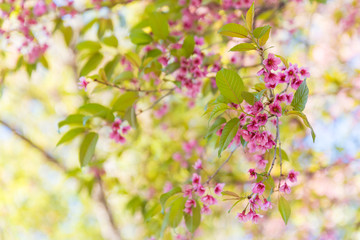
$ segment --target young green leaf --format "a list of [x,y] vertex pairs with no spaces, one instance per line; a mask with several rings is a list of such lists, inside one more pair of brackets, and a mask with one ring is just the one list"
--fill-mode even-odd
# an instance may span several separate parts
[[239,24],[231,23],[225,25],[217,32],[220,33],[222,35],[232,37],[243,38],[247,38],[248,34],[248,32],[245,27]]
[[76,46],[76,47],[79,51],[84,50],[88,50],[92,52],[97,52],[101,47],[100,43],[93,41],[85,41],[78,43]]
[[247,12],[246,15],[246,23],[249,30],[251,31],[253,30],[254,14],[254,1],[251,6]]
[[81,167],[83,167],[89,164],[92,157],[93,157],[98,138],[98,134],[93,132],[89,132],[84,138],[81,144],[79,152],[79,158]]
[[86,76],[88,74],[98,66],[103,58],[103,55],[101,53],[97,52],[98,53],[93,54],[88,60],[82,68],[80,72],[81,77],[82,76]]
[[256,46],[251,43],[241,43],[237,45],[230,49],[230,51],[241,51],[239,52],[245,51],[256,50]]
[[155,38],[160,39],[165,39],[168,37],[169,33],[169,25],[167,20],[164,14],[157,12],[150,15],[149,23],[150,25]]
[[111,109],[108,108],[100,104],[94,103],[83,104],[79,109],[79,111],[88,113],[94,116],[99,117],[112,121],[114,120],[114,116]]
[[136,129],[138,128],[138,124],[136,115],[135,108],[133,107],[129,107],[126,111],[124,118],[124,119],[128,121],[128,122],[132,128]]
[[117,38],[113,35],[103,38],[103,40],[102,40],[105,45],[116,48],[118,46],[118,42]]
[[268,25],[265,26],[256,28],[257,29],[254,29],[253,33],[254,37],[258,39],[265,35],[265,33],[269,30],[270,30],[271,27]]
[[289,66],[289,64],[286,58],[285,58],[280,55],[274,55],[279,58],[280,58],[283,63],[287,69]]
[[185,53],[185,57],[189,57],[193,54],[195,45],[194,36],[193,36],[190,35],[186,37],[183,43],[182,48],[183,49]]
[[145,45],[151,43],[153,40],[151,36],[140,29],[133,29],[130,34],[130,38],[131,42],[135,44],[136,45]]
[[77,124],[78,125],[82,125],[83,123],[83,122],[85,115],[81,114],[74,114],[70,115],[65,119],[64,120],[59,122],[58,125],[59,130],[62,126],[69,125]]
[[210,120],[217,117],[223,113],[228,109],[229,109],[229,106],[228,105],[223,103],[218,103],[220,104],[216,104],[213,109],[210,115],[209,121],[212,121]]
[[56,146],[58,146],[62,144],[70,141],[80,134],[81,133],[85,131],[85,128],[74,128],[76,129],[72,129],[65,133],[62,137],[58,142]]
[[287,224],[291,214],[291,208],[288,202],[284,197],[280,196],[280,198],[278,204],[279,211],[285,223],[286,224]]
[[217,118],[209,129],[208,132],[205,137],[209,137],[210,136],[214,133],[219,130],[224,123],[226,123],[226,119],[221,117],[222,118]]
[[216,83],[221,94],[229,100],[233,102],[234,103],[240,104],[243,100],[242,95],[241,97],[241,92],[245,90],[245,87],[241,78],[235,71],[226,69],[223,69],[216,73]]
[[123,94],[118,98],[115,101],[112,107],[112,110],[117,112],[121,115],[124,116],[126,112],[127,109],[133,105],[138,98],[139,97],[137,92],[127,92]]
[[300,111],[300,112],[304,110],[308,99],[309,90],[306,84],[306,79],[305,79],[295,92],[294,97],[291,103],[291,106],[293,106],[295,111]]
[[239,128],[239,121],[241,121],[237,118],[233,118],[226,124],[222,132],[222,134],[220,138],[218,156],[220,157],[223,150],[226,149],[235,136]]
[[185,223],[187,228],[191,233],[195,232],[195,230],[199,227],[201,219],[200,206],[199,202],[197,200],[196,203],[196,207],[194,208],[192,208],[192,215],[185,213],[184,212]]
[[179,225],[181,221],[183,216],[183,212],[185,205],[185,201],[186,201],[184,197],[181,197],[175,200],[170,208],[169,212],[169,225],[174,228],[175,228]]
[[174,188],[168,192],[161,195],[160,198],[160,202],[162,210],[160,211],[164,214],[165,212],[165,205],[167,200],[172,196],[176,194],[181,192],[182,191],[180,187],[175,187],[177,188]]
[[118,53],[113,59],[114,60],[112,60],[105,65],[104,70],[106,74],[107,79],[110,80],[114,71],[116,67],[119,63],[121,57]]
[[313,141],[314,143],[315,141],[316,135],[312,127],[305,114],[301,112],[295,111],[290,111],[286,113],[288,114],[287,115],[293,114],[298,116],[298,117],[302,118],[305,125],[307,127],[311,129],[311,133]]
[[255,97],[254,94],[253,94],[249,92],[243,91],[241,94],[244,100],[251,105],[254,105],[255,101]]
[[271,28],[269,28],[263,35],[263,36],[259,38],[259,44],[260,46],[264,46],[268,40],[270,35]]

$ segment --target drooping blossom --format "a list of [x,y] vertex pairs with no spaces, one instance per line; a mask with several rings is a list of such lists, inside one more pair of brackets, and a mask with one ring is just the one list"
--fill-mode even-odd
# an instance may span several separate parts
[[265,67],[268,71],[273,70],[275,71],[278,70],[278,66],[281,62],[281,59],[277,57],[275,57],[275,55],[271,53],[267,56],[269,57],[263,61],[263,63]]
[[290,182],[294,183],[297,182],[297,177],[299,174],[300,173],[293,170],[290,170],[289,175],[288,173],[288,178]]
[[255,193],[262,195],[265,190],[265,185],[261,182],[254,184],[254,188],[253,186],[252,192]]
[[217,195],[221,195],[221,191],[222,192],[225,185],[225,183],[217,183],[214,189],[214,193]]
[[280,186],[279,191],[282,192],[287,193],[285,194],[290,194],[291,192],[291,188],[287,185],[286,181],[284,184]]

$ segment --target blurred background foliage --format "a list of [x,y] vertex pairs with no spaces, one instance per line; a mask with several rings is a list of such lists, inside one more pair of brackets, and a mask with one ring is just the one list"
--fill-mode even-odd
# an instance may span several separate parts
[[[138,1],[104,1],[98,10],[91,2],[79,1],[73,2],[80,13],[71,18],[66,15],[61,18],[51,14],[42,17],[41,22],[54,31],[49,41],[49,49],[36,63],[30,63],[1,35],[0,164],[0,239],[121,239],[148,239],[159,236],[164,216],[160,213],[152,215],[152,209],[156,209],[165,186],[182,186],[190,179],[194,162],[200,157],[208,174],[216,170],[229,153],[224,153],[221,159],[217,159],[216,138],[205,139],[208,127],[207,119],[202,116],[207,102],[212,99],[216,90],[209,87],[209,78],[204,78],[203,89],[195,100],[177,92],[170,95],[152,109],[137,116],[138,128],[130,131],[123,146],[108,138],[110,131],[109,122],[93,118],[89,127],[99,133],[94,162],[81,169],[77,153],[82,139],[77,138],[68,145],[55,146],[68,126],[58,129],[58,123],[77,111],[82,104],[92,102],[108,106],[118,95],[119,90],[91,82],[87,92],[78,89],[77,82],[85,62],[97,47],[93,47],[86,53],[77,44],[86,40],[101,43],[101,67],[116,57],[131,52],[142,54],[142,48],[133,44],[129,36],[130,31],[156,9],[169,11],[172,19],[181,19],[181,8],[176,0]],[[313,144],[309,132],[298,118],[282,118],[281,140],[290,160],[284,166],[286,171],[293,168],[300,172],[300,180],[288,198],[292,206],[292,214],[289,224],[285,226],[275,206],[257,225],[237,222],[236,213],[241,207],[228,214],[231,203],[221,201],[213,210],[213,215],[204,217],[195,239],[359,239],[360,212],[359,207],[360,187],[359,166],[360,128],[360,41],[359,2],[342,0],[315,1],[257,1],[255,7],[261,11],[257,19],[273,27],[269,44],[274,47],[273,51],[289,58],[290,62],[309,67],[312,76],[308,82],[310,93],[308,104],[305,111],[317,134],[317,140]],[[257,69],[240,67],[255,63],[256,55],[241,56],[241,63],[232,64],[228,48],[235,43],[216,34],[231,10],[224,11],[214,7],[222,18],[205,28],[205,47],[214,52],[224,66],[237,67],[247,86],[253,86]],[[217,181],[226,183],[225,189],[241,193],[250,189],[247,170],[255,164],[241,148],[216,177]],[[184,155],[183,143],[196,140],[199,148],[182,163],[173,159],[174,152]],[[136,109],[147,109],[162,94],[142,94]],[[164,239],[175,239],[178,234],[187,235],[185,227],[182,223],[177,229],[165,228]],[[153,115],[165,102],[170,111],[159,119]],[[106,43],[105,36],[116,36],[116,48]],[[114,71],[113,77],[119,76],[125,69],[119,64]],[[217,6],[221,1],[203,1],[204,5]],[[143,81],[141,87],[153,87],[156,83]],[[137,84],[124,79],[123,86],[130,87]],[[103,170],[107,173],[99,177],[96,173]],[[162,86],[174,86],[166,82]]]

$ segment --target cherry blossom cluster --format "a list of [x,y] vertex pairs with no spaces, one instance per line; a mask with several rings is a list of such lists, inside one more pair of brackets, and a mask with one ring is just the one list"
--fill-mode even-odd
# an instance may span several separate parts
[[125,125],[123,121],[122,120],[118,118],[112,124],[112,131],[109,136],[112,139],[117,143],[119,143],[124,144],[126,141],[125,137],[122,135],[126,135],[129,131],[132,128],[128,125]]
[[[195,199],[199,198],[202,204],[201,213],[202,214],[207,215],[211,213],[209,206],[214,205],[218,203],[217,199],[210,193],[210,187],[208,191],[207,192],[205,188],[201,183],[201,176],[196,173],[194,173],[192,177],[192,185],[185,185],[184,189],[183,190],[183,196],[187,199],[185,205],[184,212],[188,214],[192,215],[192,209],[197,206],[195,205],[197,204],[201,204]],[[213,190],[215,195],[221,196],[221,192],[222,192],[225,185],[224,183],[217,183],[214,188]],[[202,165],[197,165],[196,168],[198,169],[202,169]]]

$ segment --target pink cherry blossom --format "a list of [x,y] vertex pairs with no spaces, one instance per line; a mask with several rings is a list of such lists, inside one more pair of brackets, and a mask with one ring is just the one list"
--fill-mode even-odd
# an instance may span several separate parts
[[261,217],[262,218],[264,216],[255,213],[253,214],[251,219],[253,223],[257,224]]
[[85,91],[87,90],[87,86],[89,83],[90,82],[86,81],[86,78],[82,76],[82,77],[79,78],[79,84],[78,82],[79,88],[80,89],[84,89]]
[[307,68],[303,67],[302,66],[299,70],[300,75],[301,79],[309,78],[310,77],[310,73]]
[[34,7],[33,11],[36,16],[40,16],[46,13],[47,9],[46,4],[44,1],[40,0],[38,0]]
[[255,169],[249,169],[248,171],[250,175],[250,178],[252,178],[256,179],[257,177],[257,175]]
[[278,70],[278,66],[281,62],[281,59],[277,57],[275,57],[275,55],[271,53],[267,56],[269,57],[263,61],[263,63],[265,67],[268,71],[273,70],[275,71]]
[[275,102],[269,105],[270,113],[271,113],[279,117],[281,117],[282,113],[282,110],[280,105],[279,102],[275,101]]
[[193,166],[193,167],[195,170],[202,169],[203,169],[202,164],[202,163],[201,159],[198,159]]
[[264,198],[263,202],[261,206],[261,209],[265,211],[267,211],[267,210],[272,208],[272,206],[271,202],[267,201],[268,200]]
[[188,199],[185,204],[185,207],[188,208],[196,207],[196,201],[193,199]]
[[201,185],[201,178],[198,174],[194,173],[193,174],[192,179],[192,183],[194,187],[197,187],[200,183]]
[[217,195],[221,195],[221,191],[222,192],[225,185],[225,183],[217,183],[214,189],[214,193]]
[[192,193],[193,189],[191,185],[185,185],[183,189],[183,194],[184,192],[183,196],[186,197],[191,197],[192,195]]
[[200,196],[202,196],[205,192],[206,191],[204,186],[200,185],[198,185],[196,189],[197,194]]
[[192,208],[184,208],[183,212],[184,211],[187,215],[188,214],[192,216]]
[[240,222],[245,222],[249,220],[248,216],[245,214],[245,209],[243,212],[239,213],[238,213],[237,217]]
[[261,170],[265,169],[266,165],[268,162],[268,160],[262,159],[260,159],[257,163],[257,167]]
[[203,206],[201,210],[201,214],[207,215],[211,214],[211,211],[209,207],[205,204],[203,204]]
[[287,193],[285,194],[290,194],[291,192],[291,188],[287,185],[286,181],[284,184],[280,186],[279,191],[282,192]]
[[265,190],[265,185],[261,182],[254,184],[254,188],[253,186],[252,192],[255,193],[262,195]]
[[217,204],[217,200],[211,195],[208,194],[206,195],[205,196],[201,198],[201,200],[204,204],[211,205]]
[[297,182],[297,177],[299,174],[300,173],[293,170],[290,170],[289,175],[288,173],[288,178],[290,182],[294,183]]

